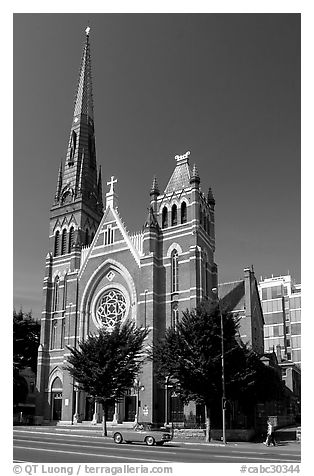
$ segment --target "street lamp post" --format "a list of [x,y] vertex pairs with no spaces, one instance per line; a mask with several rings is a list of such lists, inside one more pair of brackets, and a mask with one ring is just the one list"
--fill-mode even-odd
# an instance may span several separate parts
[[139,395],[140,391],[144,391],[145,389],[145,388],[137,378],[136,380],[135,378],[133,387],[136,392],[136,411],[135,420],[137,424],[139,420],[139,412],[140,404]]
[[223,432],[222,438],[223,444],[226,444],[226,407],[225,384],[225,376],[224,353],[224,335],[223,316],[222,314],[220,300],[218,296],[218,289],[213,287],[212,291],[217,295],[218,306],[220,317],[221,339],[221,368],[222,390],[222,434]]

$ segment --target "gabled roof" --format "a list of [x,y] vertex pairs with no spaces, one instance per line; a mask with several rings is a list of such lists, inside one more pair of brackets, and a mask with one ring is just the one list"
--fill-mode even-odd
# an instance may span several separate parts
[[[130,236],[123,223],[119,214],[117,210],[110,206],[108,206],[103,216],[100,224],[93,240],[89,248],[82,250],[82,255],[81,266],[79,276],[81,277],[86,267],[88,260],[93,257],[93,251],[97,243],[100,234],[104,232],[105,228],[107,227],[107,223],[111,223],[115,222],[122,236],[124,241],[128,247],[136,262],[139,267],[140,263],[140,253],[134,241]],[[114,245],[114,241],[112,244]]]
[[221,303],[222,309],[229,311],[236,311],[243,310],[245,306],[245,289],[244,280],[237,281],[228,283],[219,284],[218,288],[219,290],[219,296]]

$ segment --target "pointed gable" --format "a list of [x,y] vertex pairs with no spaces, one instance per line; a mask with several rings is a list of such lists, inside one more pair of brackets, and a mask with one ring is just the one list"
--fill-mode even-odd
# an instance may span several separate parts
[[136,234],[136,237],[130,236],[117,210],[110,206],[106,209],[93,241],[90,247],[84,248],[82,251],[80,276],[83,273],[88,261],[89,260],[102,254],[114,255],[116,253],[120,253],[122,250],[129,249],[138,266],[140,265],[141,247],[139,242],[142,235]]

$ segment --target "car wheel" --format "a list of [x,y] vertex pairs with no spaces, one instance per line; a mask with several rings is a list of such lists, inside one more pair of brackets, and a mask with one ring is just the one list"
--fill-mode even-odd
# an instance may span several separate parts
[[153,446],[155,444],[155,440],[152,436],[148,436],[145,438],[145,442],[147,446]]
[[115,433],[113,438],[115,443],[119,444],[122,443],[123,439],[122,435],[120,434],[122,433]]

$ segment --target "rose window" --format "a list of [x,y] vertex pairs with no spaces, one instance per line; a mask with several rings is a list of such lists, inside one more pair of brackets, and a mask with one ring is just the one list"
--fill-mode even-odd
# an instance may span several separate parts
[[115,325],[118,320],[122,320],[126,315],[127,305],[126,300],[124,296],[118,289],[112,289],[104,293],[101,297],[100,297],[96,306],[96,316],[99,322],[104,326],[111,330],[113,329]]

